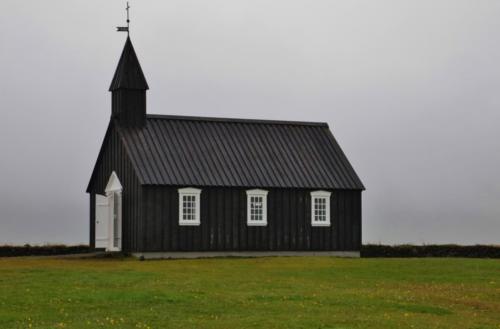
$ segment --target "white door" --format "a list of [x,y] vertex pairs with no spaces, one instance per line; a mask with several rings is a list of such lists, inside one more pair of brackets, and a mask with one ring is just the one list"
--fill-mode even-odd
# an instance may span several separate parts
[[95,212],[96,210],[95,219],[96,220],[95,227],[95,248],[108,248],[109,231],[108,233],[109,223],[109,216],[110,212],[108,198],[105,196],[96,194],[96,203]]
[[120,251],[122,246],[122,192],[123,188],[118,178],[117,174],[113,171],[108,181],[108,183],[105,189],[106,195],[106,203],[108,206],[107,217],[107,238],[106,251]]

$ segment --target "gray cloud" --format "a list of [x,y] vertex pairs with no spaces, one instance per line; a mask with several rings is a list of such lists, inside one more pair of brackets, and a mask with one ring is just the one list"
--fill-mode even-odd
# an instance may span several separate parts
[[[500,53],[500,3],[496,1],[441,0],[437,1],[326,1],[321,0],[231,1],[174,1],[131,2],[132,38],[151,89],[148,95],[148,113],[323,121],[327,121],[367,187],[363,197],[363,242],[415,242],[498,243],[500,234]],[[110,96],[107,90],[126,36],[114,32],[114,26],[124,24],[124,1],[22,1],[4,0],[0,14],[1,119],[0,124],[0,243],[86,242],[88,238],[88,197],[84,192],[106,128],[110,111]]]

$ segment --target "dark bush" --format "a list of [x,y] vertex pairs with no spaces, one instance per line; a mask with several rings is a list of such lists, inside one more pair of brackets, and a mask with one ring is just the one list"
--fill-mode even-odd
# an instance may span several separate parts
[[[471,246],[449,245],[381,245],[369,244],[362,246],[361,253],[361,257],[457,257],[486,258],[500,258],[500,246],[475,245]],[[38,256],[61,255],[88,253],[94,251],[87,245],[77,245],[73,246],[59,245],[52,245],[32,246],[28,244],[22,246],[10,246],[8,245],[0,246],[0,257],[27,256]]]
[[392,246],[388,245],[381,245],[370,244],[362,246],[361,255],[363,257],[460,257],[483,258],[500,258],[500,246],[476,245],[469,246],[453,245],[396,245]]
[[76,254],[87,253],[92,251],[88,245],[77,245],[73,246],[59,245],[50,245],[32,246],[28,244],[22,246],[0,245],[0,257],[27,256],[40,256],[57,255]]

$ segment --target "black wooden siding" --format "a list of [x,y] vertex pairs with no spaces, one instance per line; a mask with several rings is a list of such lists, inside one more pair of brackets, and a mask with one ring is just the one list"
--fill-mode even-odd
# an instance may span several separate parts
[[120,89],[112,92],[112,117],[119,121],[121,126],[128,127],[135,126],[139,127],[144,125],[146,120],[146,90],[126,90]]
[[141,228],[141,208],[142,210],[141,198],[142,188],[139,182],[128,157],[126,151],[117,131],[114,127],[115,123],[111,121],[102,146],[88,190],[90,194],[90,222],[91,246],[94,241],[95,223],[95,194],[105,195],[104,191],[112,172],[115,171],[123,187],[122,198],[122,247],[123,251],[139,250],[144,247],[137,238]]
[[319,251],[323,250],[350,251],[360,250],[361,238],[361,191],[347,190],[333,190],[331,201],[331,227],[311,227],[310,190],[300,189],[270,189],[268,196],[268,227],[247,226],[247,202],[246,189],[238,188],[203,188],[201,195],[201,226],[178,226],[178,188],[148,186],[143,188],[144,209],[139,232],[139,251],[275,251],[302,250]]

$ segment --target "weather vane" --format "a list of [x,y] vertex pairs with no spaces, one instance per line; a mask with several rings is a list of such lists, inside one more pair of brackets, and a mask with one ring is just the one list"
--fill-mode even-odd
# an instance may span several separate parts
[[129,33],[129,25],[130,21],[129,16],[129,10],[130,8],[129,3],[127,0],[127,5],[126,9],[127,13],[127,26],[125,27],[117,27],[117,31],[120,32],[127,32],[128,35]]

